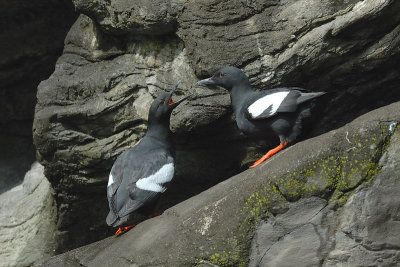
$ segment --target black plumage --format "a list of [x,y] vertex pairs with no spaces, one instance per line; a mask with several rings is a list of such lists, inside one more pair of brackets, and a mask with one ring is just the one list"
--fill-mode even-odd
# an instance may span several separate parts
[[110,211],[106,219],[107,224],[114,227],[124,226],[128,221],[130,214],[135,211],[141,211],[145,213],[151,212],[159,197],[167,188],[174,175],[174,149],[171,138],[170,123],[170,117],[172,110],[189,96],[185,97],[176,102],[172,102],[172,96],[178,86],[179,82],[169,93],[162,93],[154,100],[150,108],[148,118],[148,126],[147,133],[136,146],[122,153],[116,160],[110,172],[109,180],[107,188],[107,195]]
[[296,138],[301,132],[303,124],[305,119],[311,116],[312,109],[314,105],[314,99],[325,94],[325,92],[305,92],[300,88],[278,88],[261,91],[255,91],[243,71],[235,67],[228,66],[220,69],[210,78],[199,81],[199,85],[211,86],[215,85],[223,87],[229,91],[231,98],[232,105],[238,128],[246,134],[263,138],[268,138],[272,135],[277,135],[280,140],[280,145],[270,151],[259,160],[250,167],[256,166],[287,146],[290,143],[294,142]]

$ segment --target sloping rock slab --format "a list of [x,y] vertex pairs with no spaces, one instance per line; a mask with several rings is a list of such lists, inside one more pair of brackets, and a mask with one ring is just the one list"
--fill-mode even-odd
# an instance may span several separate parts
[[[215,264],[221,266],[266,266],[267,259],[275,266],[293,266],[296,254],[306,254],[295,263],[302,266],[346,264],[378,264],[380,259],[391,265],[398,257],[400,242],[396,220],[400,215],[394,199],[400,187],[398,167],[400,142],[396,124],[400,119],[400,101],[368,113],[339,129],[294,145],[275,156],[266,163],[257,168],[245,171],[169,209],[162,215],[139,224],[134,229],[119,237],[111,237],[57,256],[48,261],[44,266],[187,266],[192,265],[211,266]],[[290,248],[282,251],[279,246]],[[386,181],[390,184],[381,187]]]

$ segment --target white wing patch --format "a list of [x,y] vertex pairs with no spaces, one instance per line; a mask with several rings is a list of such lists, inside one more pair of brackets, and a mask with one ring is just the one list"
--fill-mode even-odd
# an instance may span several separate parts
[[139,189],[151,191],[156,192],[163,192],[167,189],[161,185],[164,183],[169,182],[172,180],[174,173],[174,167],[173,163],[169,163],[164,165],[155,173],[147,177],[139,179],[136,183],[136,185]]
[[113,177],[111,173],[110,172],[108,183],[107,187],[108,186],[109,186],[114,183]]
[[252,118],[256,118],[261,115],[264,111],[270,108],[269,114],[266,114],[266,116],[270,116],[274,115],[277,110],[282,102],[289,93],[290,92],[278,92],[268,95],[267,95],[259,99],[252,104],[248,107],[248,111],[250,114]]

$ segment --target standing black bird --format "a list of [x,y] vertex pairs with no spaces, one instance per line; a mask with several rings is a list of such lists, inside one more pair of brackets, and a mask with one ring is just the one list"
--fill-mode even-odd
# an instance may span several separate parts
[[278,88],[261,91],[254,91],[246,75],[240,69],[231,66],[227,66],[220,69],[210,78],[198,81],[198,85],[217,85],[223,87],[229,91],[231,98],[232,105],[238,128],[246,134],[259,137],[267,137],[272,133],[276,135],[280,138],[280,145],[272,149],[252,165],[251,168],[255,167],[275,154],[284,148],[290,143],[294,142],[296,138],[301,132],[303,119],[311,116],[311,110],[314,104],[312,100],[317,97],[324,95],[326,92],[317,92],[307,93],[297,90],[301,88]]
[[138,145],[122,153],[116,160],[110,172],[107,190],[107,195],[110,211],[106,219],[108,225],[119,228],[116,234],[121,233],[134,226],[121,227],[127,223],[130,214],[135,211],[149,214],[153,209],[159,197],[167,188],[174,175],[174,150],[171,138],[170,123],[170,117],[172,110],[176,107],[189,96],[187,96],[176,102],[172,102],[172,96],[179,84],[179,81],[170,92],[160,94],[153,102],[150,108],[148,118],[148,128],[146,134]]

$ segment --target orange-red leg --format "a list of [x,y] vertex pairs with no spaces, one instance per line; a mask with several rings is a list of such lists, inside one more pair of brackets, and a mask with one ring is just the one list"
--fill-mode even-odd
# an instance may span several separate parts
[[286,143],[281,144],[275,148],[270,150],[263,156],[253,164],[250,168],[253,168],[257,166],[263,162],[268,159],[275,154],[283,149],[287,146],[287,142],[284,142]]
[[119,227],[117,231],[116,230],[115,235],[119,235],[119,234],[123,233],[132,228],[136,226],[135,225],[132,225],[124,227]]

